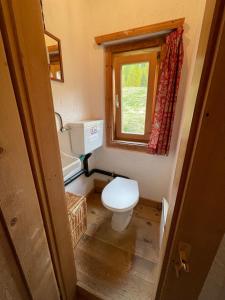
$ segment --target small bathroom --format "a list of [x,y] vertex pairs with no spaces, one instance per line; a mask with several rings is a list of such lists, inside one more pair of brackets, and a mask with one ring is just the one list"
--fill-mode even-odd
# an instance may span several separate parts
[[[158,273],[167,232],[167,221],[171,222],[171,211],[174,206],[190,125],[195,103],[189,101],[192,80],[205,6],[205,1],[168,1],[144,0],[138,1],[118,0],[114,1],[92,0],[85,1],[81,0],[41,0],[42,12],[51,86],[54,105],[56,126],[58,136],[66,198],[68,202],[69,218],[71,226],[78,285],[81,293],[93,295],[98,299],[153,299],[158,277]],[[78,217],[74,222],[73,218],[78,206],[80,210]]]

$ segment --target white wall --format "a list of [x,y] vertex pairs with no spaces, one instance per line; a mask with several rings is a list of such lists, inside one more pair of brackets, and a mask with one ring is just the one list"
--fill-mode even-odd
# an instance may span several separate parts
[[44,10],[47,30],[62,39],[62,49],[65,78],[65,83],[52,82],[53,93],[55,109],[62,114],[65,121],[93,118],[104,118],[104,56],[103,49],[94,44],[94,37],[99,35],[182,17],[186,18],[184,35],[185,57],[173,131],[171,147],[169,156],[157,156],[124,150],[112,149],[105,147],[95,152],[95,162],[97,167],[124,174],[139,181],[141,196],[158,201],[164,196],[168,197],[169,189],[176,156],[175,157],[181,114],[184,102],[188,102],[186,95],[190,83],[204,10],[205,0],[182,0],[172,0],[168,1],[158,0],[116,0],[112,1],[100,0],[63,0],[44,0]]
[[[78,0],[74,1],[70,0],[43,0],[44,16],[46,30],[58,37],[61,41],[63,66],[65,83],[51,81],[52,90],[55,110],[61,114],[63,119],[64,125],[68,122],[72,122],[77,120],[88,119],[92,117],[89,93],[88,89],[86,88],[88,77],[87,70],[89,69],[88,62],[86,59],[88,44],[84,27],[86,16],[86,1]],[[91,190],[93,186],[93,180],[90,178],[86,178],[84,175],[66,187],[66,191],[73,192],[79,194],[85,194]],[[62,150],[67,151],[68,132],[62,133],[64,134],[58,133],[60,146],[67,148]],[[94,166],[94,157],[90,161],[90,167]]]
[[44,16],[46,30],[58,37],[61,41],[63,66],[65,81],[64,83],[51,81],[55,110],[62,115],[64,122],[66,122],[83,119],[91,117],[92,108],[90,104],[89,91],[87,87],[88,74],[89,70],[88,60],[86,59],[88,44],[84,27],[86,18],[86,8],[85,1],[79,0],[74,1],[70,0],[43,0]]

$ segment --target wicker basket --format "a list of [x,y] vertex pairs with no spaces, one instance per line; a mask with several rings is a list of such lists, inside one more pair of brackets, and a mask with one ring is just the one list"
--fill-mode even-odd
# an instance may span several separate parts
[[66,194],[66,198],[68,214],[71,231],[72,238],[73,248],[75,248],[78,242],[87,229],[87,209],[86,198],[82,196],[78,196],[74,194],[67,192]]

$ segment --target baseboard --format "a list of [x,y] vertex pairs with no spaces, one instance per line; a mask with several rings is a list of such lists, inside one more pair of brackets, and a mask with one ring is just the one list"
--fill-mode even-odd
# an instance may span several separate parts
[[153,200],[140,197],[139,202],[141,204],[146,205],[144,206],[149,206],[157,209],[158,210],[162,210],[162,204],[163,203],[159,202]]
[[[108,181],[99,179],[94,179],[94,188],[89,194],[89,195],[94,192],[97,193],[101,193],[104,188],[109,182],[109,179]],[[159,210],[162,210],[162,203],[149,199],[148,199],[141,197],[140,196],[139,203],[140,203],[146,206],[150,206]]]
[[94,189],[95,193],[101,193],[104,188],[110,181],[111,180],[104,180],[98,179],[94,179]]

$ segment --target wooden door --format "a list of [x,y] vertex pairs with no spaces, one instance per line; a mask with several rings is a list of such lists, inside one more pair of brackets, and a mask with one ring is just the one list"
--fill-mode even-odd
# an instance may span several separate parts
[[[1,93],[0,100],[0,184],[0,214],[1,234],[0,243],[1,261],[5,258],[1,275],[5,274],[0,284],[1,290],[5,298],[0,299],[28,299],[28,295],[34,299],[50,299],[55,300],[60,299],[59,292],[55,276],[39,204],[32,173],[24,137],[17,106],[3,45],[2,37],[0,34],[0,89]],[[4,236],[4,227],[9,240],[9,245],[7,246]],[[13,274],[11,268],[14,263]],[[9,280],[11,276],[11,285]]]
[[225,62],[225,18],[224,3],[218,1],[221,5],[216,19],[214,19],[214,28],[211,34],[211,41],[213,41],[209,47],[197,100],[197,105],[201,102],[201,112],[198,107],[195,113],[191,133],[191,138],[189,142],[181,179],[181,183],[179,188],[177,201],[179,206],[178,213],[175,217],[174,224],[170,233],[170,242],[168,243],[156,299],[175,300],[193,300],[198,299],[204,283],[225,232],[225,112],[225,74],[224,70]]

